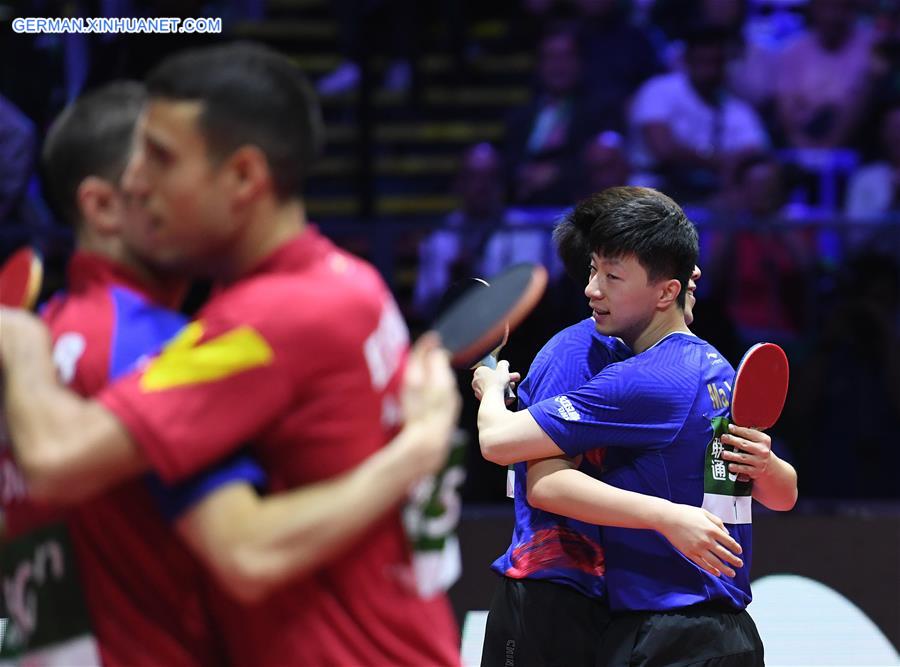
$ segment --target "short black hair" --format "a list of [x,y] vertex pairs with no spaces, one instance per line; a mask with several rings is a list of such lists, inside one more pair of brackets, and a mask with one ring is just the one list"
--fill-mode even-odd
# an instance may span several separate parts
[[283,200],[302,196],[305,181],[324,144],[324,127],[320,107],[313,90],[303,73],[285,57],[264,46],[247,42],[183,51],[164,60],[147,77],[149,97],[183,101],[197,101],[203,105],[199,123],[213,160],[221,160],[243,145],[253,145],[262,151],[269,164],[277,196]]
[[[588,229],[580,228],[570,216],[566,216],[554,226],[552,237],[558,254],[569,277],[580,286],[586,285],[589,277],[590,251],[588,237]],[[580,218],[578,222],[584,222],[585,218]]]
[[76,195],[80,183],[87,177],[96,176],[117,184],[125,169],[131,148],[133,132],[145,100],[145,89],[139,82],[119,81],[98,88],[82,96],[67,106],[51,124],[42,151],[42,172],[50,205],[63,222],[76,225],[80,218]]
[[650,281],[677,278],[681,284],[681,291],[677,300],[680,307],[684,308],[688,282],[698,259],[698,237],[696,229],[679,205],[663,193],[650,188],[627,186],[620,186],[607,189],[580,202],[567,217],[576,229],[589,229],[587,234],[588,248],[602,257],[616,258],[633,255],[646,271]]

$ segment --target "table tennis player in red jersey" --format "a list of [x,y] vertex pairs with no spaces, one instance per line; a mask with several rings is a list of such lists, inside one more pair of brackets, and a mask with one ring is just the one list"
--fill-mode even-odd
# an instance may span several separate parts
[[[11,429],[18,456],[36,492],[84,497],[151,468],[167,482],[179,481],[236,452],[246,441],[268,474],[271,491],[297,488],[347,472],[381,449],[396,432],[401,413],[398,391],[407,347],[406,329],[390,295],[374,268],[336,248],[306,224],[300,191],[321,136],[318,108],[302,76],[286,60],[259,46],[237,45],[180,54],[163,63],[148,79],[150,99],[139,127],[137,149],[125,177],[126,189],[145,204],[150,257],[168,267],[218,279],[220,288],[190,326],[142,369],[109,387],[97,402],[83,400],[56,384],[40,327],[21,313],[5,321],[2,348]],[[372,525],[359,541],[309,576],[290,583],[252,607],[221,597],[212,612],[235,661],[245,664],[453,664],[458,662],[458,635],[445,597],[418,597],[406,539],[396,510]],[[216,510],[210,519],[237,525],[247,515],[248,496],[236,493],[227,512]],[[277,570],[281,564],[262,560],[258,568]]]
[[[295,491],[255,497],[266,476],[247,454],[236,456],[172,488],[150,477],[122,484],[73,509],[34,501],[0,437],[0,505],[7,523],[0,555],[0,571],[9,584],[0,589],[0,606],[8,608],[11,618],[3,648],[6,657],[38,661],[48,658],[73,664],[134,665],[215,665],[226,659],[221,631],[211,625],[204,602],[213,586],[197,561],[179,544],[167,519],[217,574],[225,590],[241,598],[260,596],[286,578],[309,571],[402,497],[408,485],[438,465],[444,448],[432,442],[452,426],[453,407],[434,419],[432,407],[420,405],[440,393],[433,381],[428,388],[414,386],[419,408],[391,444],[349,474]],[[183,290],[184,281],[160,274],[142,260],[132,212],[116,182],[128,159],[131,136],[145,97],[141,84],[121,81],[95,90],[72,104],[55,121],[44,144],[43,167],[47,189],[60,215],[76,227],[78,249],[68,269],[69,288],[55,297],[43,312],[54,342],[53,357],[62,381],[82,395],[91,396],[146,354],[153,354],[185,324],[185,318],[172,310]],[[26,602],[39,584],[26,574],[36,555],[50,542],[61,546],[66,577],[43,588],[37,605]],[[252,512],[245,517],[243,532],[215,524],[217,516],[231,507],[235,496],[250,496]],[[253,568],[260,555],[279,564],[261,575]],[[331,522],[346,516],[346,506],[355,507],[353,521]],[[422,359],[423,345],[419,345],[413,367]],[[375,494],[364,487],[382,481]],[[383,483],[386,471],[392,473],[390,483]]]

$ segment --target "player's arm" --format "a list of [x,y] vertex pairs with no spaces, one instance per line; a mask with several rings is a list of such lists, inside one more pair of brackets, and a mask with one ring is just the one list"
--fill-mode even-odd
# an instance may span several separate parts
[[791,464],[781,459],[771,450],[771,438],[761,431],[732,425],[728,426],[730,432],[722,436],[722,443],[735,447],[736,451],[723,450],[722,458],[730,462],[729,469],[732,473],[748,475],[753,481],[752,497],[771,510],[786,511],[793,508],[798,498],[797,473]]
[[481,401],[477,418],[479,441],[482,455],[485,459],[500,465],[505,465],[548,457],[564,455],[564,453],[542,429],[527,410],[513,412],[507,409],[504,396],[505,388],[510,382],[518,379],[518,374],[510,374],[507,360],[499,361],[496,370],[481,365],[475,372],[472,383],[475,394]]
[[427,443],[436,443],[437,436],[434,430],[421,425],[405,427],[387,447],[375,453],[356,468],[333,479],[269,496],[261,496],[248,484],[235,484],[224,487],[203,500],[177,521],[176,527],[182,538],[216,576],[225,590],[244,603],[257,601],[290,580],[306,575],[348,546],[370,526],[403,500],[413,483],[429,472],[421,453]]
[[450,438],[458,420],[459,404],[456,382],[443,352],[438,349],[434,337],[417,344],[410,356],[404,380],[404,406],[408,419],[403,429],[389,444],[352,470],[334,478],[291,491],[260,497],[251,484],[239,483],[224,486],[200,501],[176,522],[177,530],[192,550],[207,563],[225,589],[242,601],[254,602],[281,586],[284,582],[307,574],[348,546],[370,526],[403,500],[415,482],[438,469],[445,461]]
[[16,457],[28,481],[30,494],[38,500],[60,503],[80,501],[148,468],[148,463],[120,421],[98,402],[83,399],[60,383],[52,360],[49,332],[39,319],[23,311],[0,308],[0,356],[3,372],[6,416]]
[[732,567],[741,567],[744,562],[737,556],[742,550],[739,544],[730,536],[719,518],[700,508],[674,503],[664,499],[623,490],[600,481],[578,470],[574,459],[563,456],[528,462],[527,499],[530,506],[593,524],[625,528],[657,530],[670,541],[672,545],[700,567],[717,576],[723,573],[731,577],[736,576]]

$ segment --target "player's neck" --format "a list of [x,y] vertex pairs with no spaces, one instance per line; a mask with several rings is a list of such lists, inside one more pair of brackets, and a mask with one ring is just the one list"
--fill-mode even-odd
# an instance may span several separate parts
[[171,300],[167,305],[177,305],[180,301],[187,288],[187,281],[182,278],[156,271],[129,249],[118,235],[103,236],[83,230],[78,234],[77,243],[78,250],[102,257],[116,264],[122,268],[148,290],[157,295],[171,295]]
[[638,354],[650,348],[666,336],[675,332],[691,332],[685,323],[683,310],[673,307],[664,311],[657,312],[647,327],[632,341],[626,341],[634,353]]
[[260,202],[249,215],[247,223],[243,225],[239,236],[235,244],[235,252],[231,257],[230,266],[221,271],[218,277],[226,282],[232,281],[247,273],[285,243],[303,232],[307,225],[305,209],[302,201],[298,199],[285,202],[270,200]]

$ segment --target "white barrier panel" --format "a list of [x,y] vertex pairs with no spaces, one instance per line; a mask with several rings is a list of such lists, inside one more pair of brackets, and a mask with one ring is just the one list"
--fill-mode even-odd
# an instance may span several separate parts
[[[756,623],[765,647],[765,660],[768,667],[808,666],[887,667],[900,665],[900,655],[891,643],[869,617],[847,598],[820,582],[799,575],[767,575],[752,583],[753,601],[748,610]],[[885,590],[884,595],[897,595],[897,590]]]

